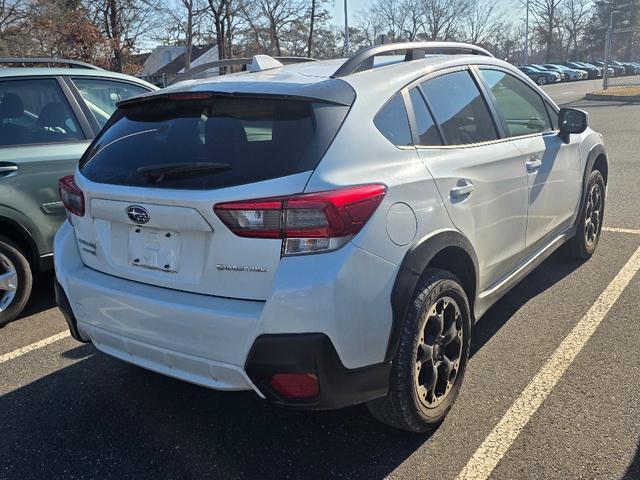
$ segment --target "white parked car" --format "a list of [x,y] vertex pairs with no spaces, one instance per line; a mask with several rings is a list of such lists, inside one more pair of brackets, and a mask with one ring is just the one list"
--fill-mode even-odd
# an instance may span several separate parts
[[74,176],[61,180],[61,192],[69,217],[55,238],[56,292],[73,336],[110,355],[163,374],[218,390],[251,390],[276,404],[312,409],[336,408],[366,402],[377,419],[403,429],[420,432],[436,427],[450,409],[460,388],[468,359],[473,322],[563,243],[572,256],[589,259],[598,244],[603,218],[608,166],[601,135],[589,129],[584,111],[561,109],[520,71],[475,46],[451,43],[413,43],[372,46],[351,58],[283,66],[269,57],[256,57],[247,72],[179,84],[123,103],[82,159]]

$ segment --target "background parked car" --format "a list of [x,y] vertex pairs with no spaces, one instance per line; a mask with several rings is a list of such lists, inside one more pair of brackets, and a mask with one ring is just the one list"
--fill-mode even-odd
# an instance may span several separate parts
[[640,74],[640,67],[631,62],[617,62],[617,63],[622,65],[626,68],[627,75],[636,75]]
[[[626,70],[623,66],[615,65],[610,63],[609,66],[609,76],[622,76],[626,74]],[[604,62],[602,61],[595,61],[591,63],[593,63],[599,66],[604,67]]]
[[570,81],[582,80],[587,78],[588,76],[586,72],[582,70],[573,69],[563,65],[555,64],[546,64],[542,65],[547,69],[557,71],[563,73],[567,75]]
[[565,64],[567,67],[587,73],[587,79],[596,79],[602,77],[602,69],[598,67],[594,66],[590,66],[586,64],[579,62],[572,62],[570,61]]
[[557,72],[553,72],[540,70],[533,67],[527,66],[520,66],[519,69],[535,82],[539,85],[543,85],[548,84],[559,82],[561,81],[561,75]]
[[541,71],[554,72],[558,73],[561,77],[561,81],[566,82],[564,81],[569,81],[569,77],[567,73],[565,72],[560,72],[556,70],[548,68],[538,64],[532,64],[528,66],[538,69]]
[[72,172],[85,150],[116,109],[116,102],[158,89],[152,85],[134,77],[110,72],[78,62],[60,60],[38,61],[39,65],[69,65],[77,68],[35,68],[33,59],[0,59],[0,65],[31,65],[31,67],[0,68],[0,327],[18,316],[26,304],[31,292],[33,273],[51,268],[53,236],[65,217],[64,207],[60,199],[57,186],[59,178]]

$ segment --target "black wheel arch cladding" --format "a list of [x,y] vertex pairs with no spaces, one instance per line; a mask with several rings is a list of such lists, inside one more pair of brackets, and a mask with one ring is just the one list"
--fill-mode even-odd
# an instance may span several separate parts
[[478,260],[470,241],[460,232],[453,230],[446,230],[431,237],[425,238],[415,243],[406,254],[403,260],[394,284],[391,297],[392,313],[392,325],[385,360],[391,360],[395,355],[398,345],[403,320],[409,307],[409,304],[422,275],[432,261],[439,253],[448,248],[453,247],[463,250],[471,260],[474,271],[471,285],[474,295],[469,295],[469,302],[472,313],[475,300],[475,294],[478,290]]

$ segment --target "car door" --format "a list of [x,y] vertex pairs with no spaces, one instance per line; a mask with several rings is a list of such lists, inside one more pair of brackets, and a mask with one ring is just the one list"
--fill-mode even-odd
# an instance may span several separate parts
[[500,140],[500,131],[474,77],[468,69],[445,73],[426,80],[409,91],[419,138],[418,152],[436,182],[452,222],[473,244],[479,262],[480,290],[487,289],[512,270],[525,246],[525,237],[527,206],[527,185],[521,153],[511,142]]
[[504,124],[504,129],[514,144],[521,152],[526,167],[528,188],[528,215],[526,238],[527,249],[532,249],[549,239],[558,235],[571,226],[580,197],[582,177],[580,172],[579,137],[575,136],[568,145],[557,134],[557,113],[535,89],[507,71],[491,67],[484,67],[480,70],[480,76],[486,84]]
[[73,173],[75,167],[88,145],[92,133],[77,104],[69,101],[64,84],[55,77],[15,77],[0,80],[0,215],[10,216],[30,231],[41,255],[51,252],[53,236],[66,215],[58,193],[57,182],[60,177]]

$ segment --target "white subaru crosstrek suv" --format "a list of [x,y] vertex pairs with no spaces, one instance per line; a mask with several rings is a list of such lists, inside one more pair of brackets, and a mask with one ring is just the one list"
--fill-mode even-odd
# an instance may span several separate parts
[[602,136],[588,128],[585,112],[560,108],[520,71],[476,46],[451,43],[412,43],[374,46],[349,59],[283,65],[267,56],[255,57],[249,71],[210,79],[191,80],[123,102],[81,160],[74,176],[61,179],[60,189],[69,217],[55,237],[56,293],[73,337],[120,359],[169,376],[219,390],[251,390],[276,404],[311,409],[330,409],[366,402],[376,418],[399,428],[422,433],[442,421],[458,394],[469,355],[471,327],[488,308],[560,246],[579,259],[589,259],[598,244],[603,218],[608,166]]

